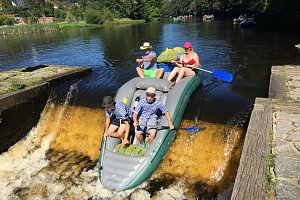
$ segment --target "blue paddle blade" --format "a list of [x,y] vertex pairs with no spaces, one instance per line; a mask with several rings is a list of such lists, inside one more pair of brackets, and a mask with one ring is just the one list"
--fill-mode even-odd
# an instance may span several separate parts
[[198,127],[191,127],[184,129],[188,131],[191,132],[197,132],[201,129]]
[[223,71],[220,71],[218,70],[211,73],[215,76],[214,77],[225,82],[232,82],[233,76],[233,75],[227,72]]

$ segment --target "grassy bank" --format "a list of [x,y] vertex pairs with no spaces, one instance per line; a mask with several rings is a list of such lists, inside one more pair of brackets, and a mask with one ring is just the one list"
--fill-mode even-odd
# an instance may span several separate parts
[[0,35],[4,35],[21,34],[25,33],[42,32],[47,32],[56,31],[60,29],[59,25],[56,23],[52,23],[54,24],[49,24],[45,25],[41,24],[20,25],[8,26],[4,26],[0,27]]
[[134,24],[145,23],[145,20],[134,20],[126,18],[118,18],[114,19],[113,21],[111,21],[104,23],[109,25],[113,24],[119,25],[126,24]]
[[4,26],[0,27],[0,35],[9,35],[26,33],[43,32],[47,32],[56,31],[64,29],[77,28],[78,28],[101,27],[105,25],[116,25],[129,24],[133,24],[144,23],[145,21],[146,20],[141,20],[121,19],[114,19],[113,21],[107,22],[103,25],[97,24],[88,24],[84,21],[68,23],[66,22],[55,23],[47,24],[32,24],[24,25]]
[[39,65],[39,66],[23,68],[7,71],[0,72],[0,95],[1,95],[14,91],[28,87],[40,84],[51,78],[65,74],[70,72],[75,71],[82,69],[84,69],[84,67],[74,66],[69,66],[47,65]]

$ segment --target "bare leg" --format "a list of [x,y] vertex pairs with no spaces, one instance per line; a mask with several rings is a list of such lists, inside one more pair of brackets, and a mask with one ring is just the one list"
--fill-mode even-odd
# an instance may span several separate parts
[[157,68],[156,74],[156,78],[161,78],[164,72],[164,68],[159,68],[158,70]]
[[136,132],[136,137],[138,141],[139,141],[141,145],[144,145],[144,139],[142,133],[143,132]]
[[125,124],[121,124],[121,125],[118,130],[119,131],[115,132],[115,137],[119,137],[122,141],[124,133],[126,129],[126,125]]
[[182,68],[179,73],[176,80],[176,84],[182,79],[185,73],[185,69],[187,68]]
[[193,76],[197,74],[192,70],[193,69],[188,68],[187,69],[186,67],[184,76]]
[[149,146],[154,139],[157,131],[156,129],[155,129],[150,129],[149,131],[148,144],[149,142]]
[[118,137],[118,136],[116,132],[116,131],[118,128],[118,126],[114,125],[111,124],[108,129],[107,132],[108,136]]
[[181,68],[177,67],[175,67],[170,74],[167,80],[169,81],[173,81],[171,80],[177,75],[175,74],[179,73]]
[[129,143],[128,138],[129,131],[130,127],[130,125],[126,120],[125,123],[125,128],[126,126],[124,134],[122,136],[123,140],[122,138],[122,144],[125,144]]
[[138,74],[141,78],[144,78],[144,74],[143,69],[139,68],[141,67],[136,67],[136,70]]
[[176,80],[176,84],[185,76],[191,76],[195,75],[195,72],[189,68],[182,68],[181,71],[180,71],[178,76]]

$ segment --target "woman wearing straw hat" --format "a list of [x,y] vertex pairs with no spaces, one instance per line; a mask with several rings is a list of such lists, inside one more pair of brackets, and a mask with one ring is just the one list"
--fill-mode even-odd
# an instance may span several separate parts
[[142,58],[137,58],[136,61],[137,63],[138,61],[139,65],[136,69],[138,74],[141,78],[147,77],[156,78],[161,78],[164,72],[164,70],[163,68],[159,68],[158,70],[156,63],[156,53],[153,51],[151,51],[152,46],[151,46],[149,42],[144,42],[142,46],[139,47],[141,48],[139,49],[144,50],[144,55],[142,55]]

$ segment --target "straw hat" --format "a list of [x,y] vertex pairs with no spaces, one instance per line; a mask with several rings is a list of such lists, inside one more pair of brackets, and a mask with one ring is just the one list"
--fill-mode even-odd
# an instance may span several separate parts
[[153,48],[152,47],[149,42],[144,42],[142,47],[141,45],[140,48],[142,50],[144,50],[149,48]]

